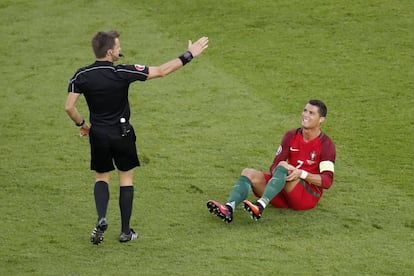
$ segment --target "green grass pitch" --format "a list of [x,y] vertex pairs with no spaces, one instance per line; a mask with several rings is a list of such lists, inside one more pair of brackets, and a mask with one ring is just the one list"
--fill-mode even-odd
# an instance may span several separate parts
[[[414,172],[413,168],[414,98],[414,3],[410,0],[291,1],[285,0],[242,1],[228,0],[119,1],[5,0],[0,3],[1,32],[0,117],[0,275],[253,275],[412,275],[414,271]],[[137,132],[139,153],[144,164],[135,173],[135,198],[132,225],[142,236],[138,241],[125,244],[118,243],[120,224],[118,205],[118,185],[115,172],[112,178],[108,219],[110,224],[103,245],[93,247],[88,237],[94,225],[93,173],[89,171],[89,141],[79,137],[73,124],[64,112],[67,84],[76,69],[93,61],[90,39],[97,30],[114,29],[120,31],[125,63],[158,65],[184,53],[188,39],[195,40],[204,35],[210,38],[209,48],[198,58],[181,70],[163,79],[133,84],[130,90],[132,120]],[[267,208],[262,220],[255,224],[241,208],[236,210],[234,222],[226,225],[208,213],[204,203],[211,198],[224,202],[244,166],[267,171],[284,131],[300,126],[300,112],[309,98],[321,98],[328,105],[328,116],[323,128],[337,144],[336,180],[315,209],[303,212]],[[86,117],[87,109],[83,100],[78,107]]]

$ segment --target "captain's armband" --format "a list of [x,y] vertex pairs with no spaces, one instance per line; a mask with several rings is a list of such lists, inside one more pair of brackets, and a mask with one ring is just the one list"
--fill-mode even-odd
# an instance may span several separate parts
[[331,161],[322,161],[321,163],[320,161],[319,168],[320,172],[327,171],[335,172],[334,171],[334,163]]

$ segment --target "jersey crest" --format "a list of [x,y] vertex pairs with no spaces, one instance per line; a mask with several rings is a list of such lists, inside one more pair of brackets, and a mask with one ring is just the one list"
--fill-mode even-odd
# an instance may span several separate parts
[[308,165],[313,165],[315,163],[316,151],[312,151],[310,154],[310,160],[308,159],[307,161]]

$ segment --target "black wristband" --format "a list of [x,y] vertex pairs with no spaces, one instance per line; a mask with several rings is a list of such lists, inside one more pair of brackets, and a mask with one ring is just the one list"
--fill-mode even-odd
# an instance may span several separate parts
[[84,119],[79,123],[75,123],[76,126],[79,127],[83,126],[85,124],[85,120]]
[[185,53],[179,56],[179,58],[183,64],[183,66],[188,63],[193,59],[193,56],[191,52],[190,51],[186,51]]

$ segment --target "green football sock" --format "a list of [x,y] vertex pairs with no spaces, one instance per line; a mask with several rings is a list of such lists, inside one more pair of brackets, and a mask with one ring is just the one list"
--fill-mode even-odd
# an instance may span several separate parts
[[285,185],[286,177],[288,174],[288,170],[282,166],[278,166],[275,171],[272,177],[269,181],[262,196],[259,200],[262,205],[265,205],[262,207],[266,207],[270,200],[274,198],[284,187]]
[[251,181],[248,177],[241,175],[240,177],[233,188],[233,189],[227,201],[233,208],[233,212],[235,210],[235,206],[236,208],[241,202],[247,198],[249,193],[251,189],[252,182]]

